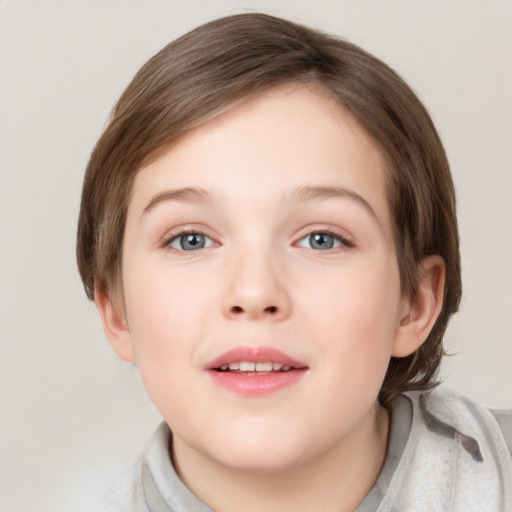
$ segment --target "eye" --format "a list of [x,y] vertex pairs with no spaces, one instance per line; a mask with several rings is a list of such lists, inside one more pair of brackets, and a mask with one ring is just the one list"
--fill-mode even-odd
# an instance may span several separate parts
[[167,245],[175,249],[183,251],[193,251],[209,247],[211,247],[214,243],[212,239],[201,233],[193,232],[186,233],[181,233],[175,236],[168,241]]
[[351,246],[343,237],[327,232],[313,232],[299,240],[298,245],[301,247],[310,248],[316,250],[324,251],[337,248],[343,246]]

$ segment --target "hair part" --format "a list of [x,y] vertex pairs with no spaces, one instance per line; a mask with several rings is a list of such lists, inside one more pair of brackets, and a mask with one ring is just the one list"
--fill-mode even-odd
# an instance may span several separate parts
[[178,142],[186,133],[235,103],[284,84],[294,83],[320,87],[349,112],[373,138],[382,150],[386,163],[388,200],[392,217],[402,292],[413,298],[417,292],[421,262],[427,256],[435,254],[442,256],[447,267],[442,311],[425,343],[411,356],[391,359],[379,399],[384,406],[403,391],[431,388],[436,384],[435,377],[443,354],[442,339],[450,317],[458,308],[461,295],[460,259],[454,188],[445,151],[428,112],[408,85],[384,63],[352,43],[291,22],[264,14],[251,13],[225,17],[202,25],[169,44],[147,62],[135,76],[113,109],[109,123],[93,150],[85,175],[77,233],[77,259],[86,294],[92,301],[95,285],[115,298],[122,299],[122,248],[127,211],[134,179],[138,171]]

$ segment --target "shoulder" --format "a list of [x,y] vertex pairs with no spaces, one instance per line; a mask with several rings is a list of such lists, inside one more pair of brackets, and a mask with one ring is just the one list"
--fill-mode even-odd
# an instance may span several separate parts
[[428,392],[410,392],[405,394],[412,406],[412,420],[408,439],[399,463],[379,511],[404,510],[424,511],[433,510],[448,510],[456,512],[475,512],[483,510],[495,512],[512,512],[510,504],[512,500],[512,460],[499,424],[491,412],[483,406],[450,390],[440,387]]
[[430,431],[436,431],[441,434],[448,435],[447,427],[469,434],[473,433],[478,436],[485,435],[490,443],[502,448],[506,446],[508,451],[512,452],[512,410],[495,410],[489,409],[454,391],[442,386],[430,392],[409,393],[408,395],[420,413],[420,417]]
[[[461,441],[467,452],[473,443],[468,439],[478,440],[496,449],[498,457],[503,456],[505,451],[510,453],[512,438],[512,410],[493,411],[456,392],[441,386],[429,392],[418,392],[406,394],[412,401],[417,412],[416,418],[420,420],[428,430],[442,436]],[[475,451],[473,457],[479,458]]]

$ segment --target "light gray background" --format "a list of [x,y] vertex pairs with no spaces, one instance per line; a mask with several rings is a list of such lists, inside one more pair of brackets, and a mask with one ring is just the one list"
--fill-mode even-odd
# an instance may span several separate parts
[[160,418],[145,396],[134,369],[118,361],[105,340],[93,305],[87,302],[75,268],[74,237],[84,166],[113,104],[139,66],[170,40],[208,19],[249,9],[277,14],[345,36],[383,58],[408,80],[430,109],[447,148],[458,193],[465,293],[461,311],[453,320],[445,343],[450,351],[460,353],[447,361],[442,370],[448,385],[485,404],[512,408],[512,1],[508,0],[394,0],[238,1],[116,0],[46,1],[0,0],[0,387],[2,410],[0,426],[0,511],[45,509],[44,502],[54,491],[82,478],[93,468],[130,459],[138,453]]

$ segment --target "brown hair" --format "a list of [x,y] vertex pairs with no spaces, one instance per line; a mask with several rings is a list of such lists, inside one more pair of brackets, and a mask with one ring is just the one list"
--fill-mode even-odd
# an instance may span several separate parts
[[445,152],[428,112],[407,84],[383,62],[349,42],[285,20],[262,14],[251,13],[222,18],[201,26],[169,44],[145,64],[130,83],[113,110],[109,124],[94,148],[86,171],[78,226],[77,249],[78,266],[88,298],[94,299],[94,284],[114,295],[122,286],[120,275],[124,227],[133,180],[139,170],[179,140],[184,134],[236,101],[286,83],[318,84],[352,114],[382,148],[388,170],[388,195],[403,293],[413,296],[416,292],[421,261],[428,255],[439,254],[447,263],[443,309],[426,342],[412,356],[391,359],[380,395],[381,403],[386,404],[401,391],[431,388],[435,383],[435,376],[443,354],[442,338],[450,317],[458,308],[461,292],[460,263],[454,189]]

